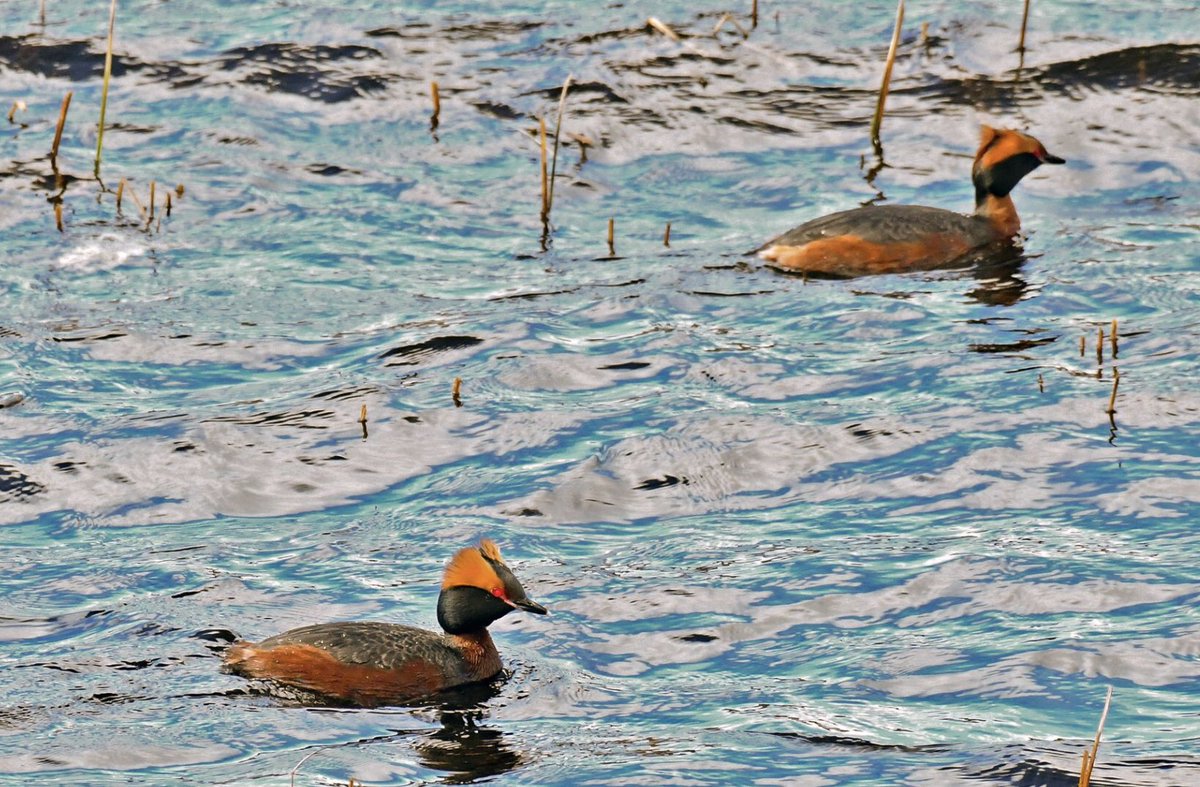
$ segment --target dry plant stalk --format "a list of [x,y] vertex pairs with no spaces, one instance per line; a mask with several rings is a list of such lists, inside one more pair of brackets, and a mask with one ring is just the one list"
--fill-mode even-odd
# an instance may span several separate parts
[[462,381],[460,377],[455,377],[452,386],[452,401],[456,407],[462,407],[462,402],[460,396]]
[[131,184],[129,187],[129,193],[136,205],[142,218],[148,221],[147,212],[145,207],[141,202],[136,193],[136,191]]
[[1096,759],[1105,722],[1110,706],[1112,695],[1112,687],[1109,686],[1106,696],[1106,700],[1093,744],[1092,750],[1083,752],[1082,764],[1079,782],[1079,787],[1088,787]]
[[547,148],[547,137],[545,119],[539,117],[539,133],[541,157],[541,216],[543,224],[548,223],[549,204]]
[[671,40],[678,42],[681,40],[678,34],[671,28],[660,20],[652,16],[647,19],[647,24]]
[[881,143],[879,136],[885,104],[889,89],[891,76],[900,38],[904,14],[904,0],[898,0],[896,20],[893,35],[888,53],[874,116],[871,124],[870,135],[872,143],[877,146]]
[[1043,375],[1039,373],[1037,380],[1040,393],[1044,393],[1044,382]]
[[757,27],[758,21],[758,0],[752,0],[751,21],[752,29]]
[[568,75],[562,86],[558,111],[555,128],[549,180],[549,187],[545,207],[545,218],[547,221],[552,210],[555,185],[557,157],[559,149],[563,118],[568,90],[572,80],[572,76]]
[[54,202],[54,213],[56,221],[56,225],[57,229],[60,233],[64,231],[63,220],[63,209],[61,200]]
[[616,220],[614,219],[608,219],[608,256],[613,257],[617,256],[617,248],[613,243],[613,226]]
[[1098,364],[1103,364],[1103,351],[1104,339],[1105,337],[1103,327],[1098,327],[1098,335],[1096,349],[1097,360]]
[[367,424],[367,407],[365,403],[361,405],[359,420],[358,418],[358,423],[363,424]]
[[7,116],[8,122],[13,125],[15,122],[14,118],[17,111],[23,111],[27,110],[27,104],[22,100],[15,100],[11,106]]
[[431,118],[431,129],[436,129],[439,124],[440,110],[440,98],[439,87],[437,81],[431,81],[431,95],[433,108]]
[[172,196],[170,191],[167,191],[165,197],[165,212],[167,217],[170,217],[172,208]]
[[1115,399],[1117,395],[1120,377],[1119,369],[1115,367],[1113,369],[1113,384],[1107,409],[1106,409],[1105,413],[1111,416],[1115,414]]
[[149,189],[149,220],[152,221],[155,216],[155,200],[156,182],[152,180]]
[[121,210],[123,195],[126,183],[126,178],[121,178],[118,185],[116,193],[116,208],[118,212]]
[[1118,322],[1117,318],[1113,318],[1111,325],[1110,341],[1112,358],[1116,360],[1118,353]]
[[73,95],[73,91],[68,91],[64,97],[62,102],[50,153],[52,165],[56,167],[56,161],[61,140],[70,103]]
[[1080,357],[1084,357],[1086,353],[1086,336],[1081,336],[1079,344],[1080,348]]
[[103,80],[97,145],[94,169],[94,173],[98,178],[100,168],[108,92],[110,82],[112,63],[113,39],[115,23],[116,5],[116,0],[111,0],[110,14]]
[[1018,52],[1024,53],[1025,49],[1025,42],[1027,23],[1029,12],[1030,0],[1024,0],[1024,5],[1020,33],[1018,48]]
[[670,247],[671,222],[667,222],[666,225],[663,239],[663,243],[664,247]]

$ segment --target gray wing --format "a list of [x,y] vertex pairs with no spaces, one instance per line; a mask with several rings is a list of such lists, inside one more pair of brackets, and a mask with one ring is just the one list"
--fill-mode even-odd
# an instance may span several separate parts
[[350,664],[365,664],[388,669],[400,669],[408,662],[417,659],[433,664],[451,666],[461,661],[461,656],[444,635],[414,627],[378,622],[339,622],[313,625],[299,628],[271,637],[257,644],[260,649],[290,644],[307,644],[326,651],[339,661]]
[[995,237],[987,219],[931,207],[902,205],[884,205],[859,208],[827,215],[798,226],[768,242],[764,248],[775,245],[800,246],[815,240],[849,234],[854,234],[871,243],[889,243],[917,241],[930,234],[952,233],[965,235],[972,245],[987,243]]

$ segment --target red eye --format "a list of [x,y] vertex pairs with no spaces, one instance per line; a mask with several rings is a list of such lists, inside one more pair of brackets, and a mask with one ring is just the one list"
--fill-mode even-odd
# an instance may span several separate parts
[[503,599],[505,597],[503,588],[499,587],[495,587],[490,591],[493,596]]

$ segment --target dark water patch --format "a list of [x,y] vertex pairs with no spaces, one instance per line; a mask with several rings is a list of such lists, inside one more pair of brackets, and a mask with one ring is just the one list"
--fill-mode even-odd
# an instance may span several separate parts
[[1049,95],[1055,94],[1078,100],[1089,93],[1113,93],[1130,90],[1142,90],[1186,97],[1200,95],[1200,44],[1158,44],[1118,50],[1083,58],[1007,72],[999,76],[936,77],[921,84],[911,84],[904,79],[893,86],[892,93],[937,100],[944,104],[986,106],[998,109],[1008,109],[1040,103]]
[[383,54],[374,48],[357,45],[305,45],[290,43],[269,43],[248,47],[229,49],[212,63],[221,70],[239,72],[240,82],[276,92],[298,95],[325,103],[338,103],[380,92],[397,77],[391,73],[355,74],[327,67],[332,64],[355,63],[383,59]]
[[681,484],[686,486],[691,482],[685,477],[680,477],[668,474],[660,478],[648,479],[633,487],[635,490],[650,490],[673,486]]
[[349,389],[334,389],[313,394],[310,398],[334,401],[341,401],[351,399],[359,398],[379,393],[381,389],[375,386],[362,386]]
[[4,463],[0,463],[0,502],[12,502],[24,500],[46,492],[46,487],[28,476],[15,467]]
[[971,352],[986,354],[993,353],[1019,353],[1056,342],[1059,337],[1045,337],[1036,339],[1025,339],[1014,342],[1002,343],[974,343],[967,346]]
[[230,423],[251,426],[266,426],[270,427],[283,426],[295,427],[303,429],[328,429],[329,425],[312,422],[333,420],[338,418],[338,414],[327,410],[301,410],[299,411],[269,412],[261,412],[243,416],[238,415],[220,416],[214,416],[203,420],[209,423]]
[[483,114],[502,120],[515,120],[528,117],[527,113],[515,109],[507,104],[489,100],[474,101],[470,104]]
[[[93,48],[96,42],[89,40],[61,41],[49,41],[37,35],[0,36],[0,66],[48,78],[59,78],[80,82],[102,77],[104,72],[105,52]],[[186,71],[180,64],[166,63],[147,63],[130,56],[114,53],[111,66],[111,75],[117,79],[129,73],[144,73],[156,79],[173,80],[186,75]]]
[[313,174],[325,177],[331,177],[344,174],[360,175],[365,174],[360,170],[345,168],[337,165],[318,163],[306,165],[305,170]]
[[403,359],[385,365],[394,366],[415,365],[421,363],[423,359],[436,354],[473,347],[481,344],[483,340],[472,336],[456,335],[431,338],[425,341],[393,348],[382,353],[378,358],[383,359],[392,358]]
[[630,362],[617,363],[600,366],[599,369],[604,370],[635,370],[649,367],[651,364],[647,362],[630,361]]
[[917,753],[939,753],[952,751],[952,747],[942,744],[912,745],[879,743],[864,739],[841,735],[814,735],[791,732],[760,731],[754,734],[768,735],[787,740],[799,741],[819,747],[831,747],[843,749],[865,751]]
[[53,336],[49,337],[51,341],[59,343],[90,343],[122,338],[127,337],[127,333],[116,331],[111,332],[80,336]]

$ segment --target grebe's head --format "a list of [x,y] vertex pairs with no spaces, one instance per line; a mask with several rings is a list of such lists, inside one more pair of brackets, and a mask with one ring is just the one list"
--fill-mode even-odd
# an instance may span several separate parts
[[484,538],[478,546],[462,549],[452,558],[445,570],[437,608],[438,622],[447,633],[460,634],[479,631],[515,609],[546,615],[548,610],[527,597],[523,587],[503,560],[494,542]]
[[1065,160],[1049,153],[1041,142],[1035,138],[1022,132],[1010,129],[996,129],[984,124],[981,128],[981,139],[972,170],[972,177],[976,190],[976,204],[980,203],[989,196],[1006,197],[1022,178],[1042,164],[1064,164]]

